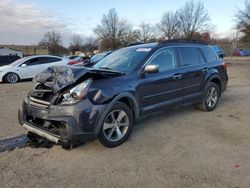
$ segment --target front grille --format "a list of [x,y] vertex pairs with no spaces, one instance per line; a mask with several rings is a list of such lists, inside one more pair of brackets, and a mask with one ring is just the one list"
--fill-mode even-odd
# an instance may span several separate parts
[[33,90],[30,94],[30,105],[36,107],[47,109],[49,108],[50,103],[52,103],[54,95],[52,89],[47,86],[46,86],[43,84],[40,83],[36,85]]
[[32,97],[30,97],[30,105],[35,107],[44,108],[48,109],[50,104],[49,102],[42,100]]

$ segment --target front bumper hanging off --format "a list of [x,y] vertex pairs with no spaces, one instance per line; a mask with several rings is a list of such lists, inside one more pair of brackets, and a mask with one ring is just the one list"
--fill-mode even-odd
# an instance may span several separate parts
[[56,136],[57,135],[52,135],[52,134],[43,130],[26,123],[25,122],[22,126],[27,130],[30,132],[34,133],[42,137],[47,139],[48,140],[52,142],[57,143],[59,142],[60,137]]
[[[97,127],[100,117],[106,109],[107,105],[95,105],[91,103],[88,99],[82,101],[74,105],[62,106],[64,105],[53,105],[45,107],[45,106],[34,105],[33,100],[32,102],[28,96],[23,102],[23,103],[19,110],[19,122],[25,129],[50,141],[55,143],[62,144],[73,143],[81,141],[87,141],[96,139],[99,131]],[[55,131],[51,131],[50,127],[52,127]]]

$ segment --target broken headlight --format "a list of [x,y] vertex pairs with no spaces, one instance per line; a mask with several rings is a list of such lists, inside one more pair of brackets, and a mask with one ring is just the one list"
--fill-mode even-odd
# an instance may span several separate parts
[[63,93],[63,98],[61,104],[65,104],[67,105],[74,104],[82,100],[86,95],[88,91],[88,89],[91,84],[93,80],[92,79],[88,79],[74,87],[64,94]]

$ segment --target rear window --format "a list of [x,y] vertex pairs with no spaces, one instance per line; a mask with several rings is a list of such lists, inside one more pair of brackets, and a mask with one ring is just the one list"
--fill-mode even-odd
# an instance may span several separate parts
[[200,48],[201,51],[206,61],[207,62],[209,62],[207,63],[213,62],[217,60],[217,56],[213,53],[211,49],[207,48]]
[[179,49],[180,58],[182,66],[186,66],[195,65],[201,64],[198,52],[198,49],[193,47],[181,47],[177,48]]

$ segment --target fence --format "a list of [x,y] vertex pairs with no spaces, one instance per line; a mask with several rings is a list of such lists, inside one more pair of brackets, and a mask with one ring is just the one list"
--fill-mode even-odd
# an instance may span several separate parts
[[250,43],[240,43],[234,44],[236,43],[230,43],[226,44],[219,44],[219,45],[222,49],[226,56],[232,56],[232,54],[233,50],[237,48],[240,49],[246,49],[250,50]]

